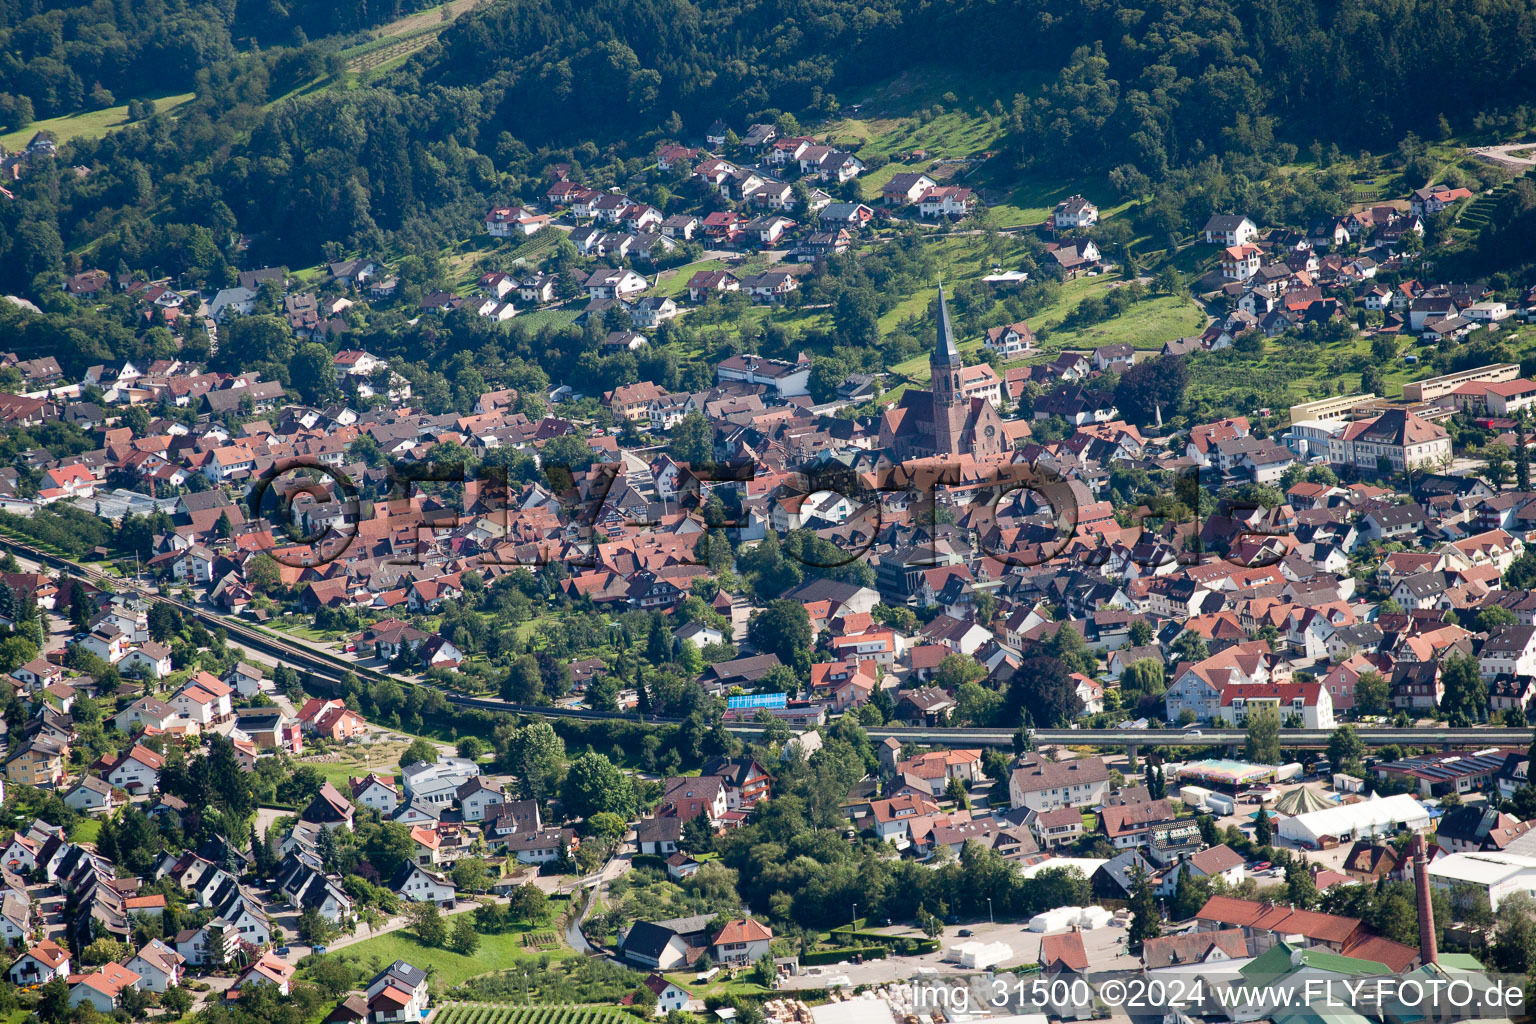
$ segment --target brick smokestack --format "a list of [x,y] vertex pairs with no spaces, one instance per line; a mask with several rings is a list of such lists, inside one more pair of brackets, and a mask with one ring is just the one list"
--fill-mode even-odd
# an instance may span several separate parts
[[1412,840],[1412,857],[1417,903],[1418,924],[1420,935],[1420,958],[1423,965],[1436,964],[1438,957],[1433,909],[1428,876],[1424,837],[1421,833],[1415,833]]

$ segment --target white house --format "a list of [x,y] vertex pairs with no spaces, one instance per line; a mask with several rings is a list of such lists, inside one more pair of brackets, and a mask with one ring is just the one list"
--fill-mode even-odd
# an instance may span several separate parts
[[124,966],[140,976],[139,989],[163,994],[168,988],[180,985],[186,960],[175,948],[159,939],[152,939]]
[[652,974],[643,983],[656,997],[655,1016],[665,1016],[675,1010],[679,1011],[685,1009],[691,1001],[691,994],[657,974]]
[[12,983],[20,987],[44,985],[56,977],[67,977],[70,972],[70,951],[52,940],[43,940],[30,948],[13,962],[7,974]]
[[1009,796],[1012,807],[1046,811],[1068,806],[1076,807],[1091,806],[1101,803],[1109,791],[1109,771],[1100,757],[1091,757],[1056,763],[1030,754],[1031,759],[1014,769],[1009,776]]
[[149,641],[139,647],[130,649],[119,664],[121,671],[140,674],[151,679],[162,679],[169,675],[173,669],[170,647],[153,641]]
[[1066,231],[1086,229],[1098,223],[1099,211],[1097,207],[1080,195],[1074,195],[1057,204],[1053,213],[1053,225],[1057,231]]
[[1479,654],[1479,666],[1481,675],[1487,680],[1500,676],[1525,677],[1536,675],[1536,626],[1508,625],[1499,628],[1490,635]]
[[1202,230],[1205,243],[1210,244],[1218,244],[1225,247],[1246,245],[1259,235],[1257,226],[1244,215],[1215,215],[1209,219]]
[[131,749],[122,755],[106,774],[106,780],[114,786],[132,793],[149,793],[158,789],[160,770],[165,766],[164,758],[156,752],[136,743]]
[[1220,706],[1214,720],[1227,725],[1242,725],[1253,709],[1260,706],[1275,707],[1282,723],[1294,716],[1299,716],[1307,729],[1332,729],[1334,725],[1332,697],[1322,683],[1285,681],[1228,685],[1221,689]]
[[429,983],[426,972],[402,960],[397,960],[373,977],[364,991],[369,1013],[369,1024],[402,1024],[407,1021],[416,1024],[427,1018],[430,1011]]
[[501,788],[480,776],[464,782],[456,791],[456,797],[460,805],[463,819],[466,823],[483,821],[495,806],[506,801],[506,797]]
[[445,876],[422,865],[408,862],[402,865],[391,882],[390,888],[403,898],[416,902],[432,902],[442,906],[452,906],[456,898],[456,888]]
[[712,939],[716,962],[741,965],[755,963],[764,956],[770,955],[770,945],[773,933],[770,928],[751,918],[729,920]]
[[68,1001],[71,1008],[89,1004],[100,1013],[109,1014],[119,1006],[124,991],[139,988],[140,977],[132,971],[115,963],[107,963],[91,974],[76,976],[79,980],[73,983],[68,996]]
[[351,798],[353,803],[374,809],[386,817],[394,813],[400,802],[399,794],[395,788],[393,778],[371,773],[364,777],[351,780]]

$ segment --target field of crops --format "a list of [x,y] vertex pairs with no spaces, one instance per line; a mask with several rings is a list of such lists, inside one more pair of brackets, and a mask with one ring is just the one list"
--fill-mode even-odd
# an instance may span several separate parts
[[635,1018],[625,1010],[615,1006],[597,1005],[572,1005],[501,1007],[479,1004],[462,1004],[448,1003],[439,1008],[434,1015],[435,1024],[628,1024]]

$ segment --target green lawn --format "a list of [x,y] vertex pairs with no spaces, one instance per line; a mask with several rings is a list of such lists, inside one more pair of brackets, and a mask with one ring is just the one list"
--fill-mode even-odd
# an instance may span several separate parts
[[97,840],[101,826],[101,820],[92,817],[82,819],[71,829],[69,837],[71,842],[78,843],[93,843]]
[[[60,145],[72,138],[98,138],[110,131],[127,124],[127,103],[120,105],[37,121],[23,129],[0,135],[0,146],[10,153],[22,148],[39,131],[50,131]],[[194,98],[193,92],[153,97],[158,111],[175,114],[178,109]]]
[[[1022,362],[1037,362],[1069,349],[1089,349],[1104,345],[1126,343],[1143,350],[1159,350],[1166,340],[1200,333],[1207,321],[1204,312],[1192,301],[1179,296],[1151,295],[1114,318],[1089,326],[1065,328],[1061,326],[1076,306],[1087,296],[1107,294],[1119,279],[1118,274],[1084,277],[1061,284],[1055,302],[1026,321],[1043,336],[1036,352]],[[987,259],[956,252],[954,244],[970,239],[950,239],[940,244],[950,249],[949,259],[940,259],[946,264],[945,281],[982,276]],[[882,330],[891,330],[906,316],[922,313],[932,296],[924,293],[903,300],[881,317]],[[925,351],[891,367],[892,372],[923,382],[929,378],[929,354]],[[980,361],[981,336],[958,339],[962,352],[968,360]],[[884,397],[894,401],[900,394],[894,389]],[[1005,266],[1009,264],[1006,255],[999,261]]]
[[517,321],[531,329],[537,329],[547,324],[559,327],[570,326],[581,311],[576,309],[551,309],[547,310],[534,310],[530,312],[518,314]]
[[563,945],[554,951],[542,952],[523,947],[523,935],[529,931],[561,931],[556,925],[546,924],[536,929],[520,928],[497,935],[481,935],[480,947],[473,956],[466,956],[449,950],[424,946],[407,930],[396,931],[347,946],[326,956],[345,959],[360,964],[366,969],[376,961],[384,965],[401,958],[425,970],[435,968],[434,986],[439,992],[453,987],[472,977],[503,969],[544,956],[560,960],[576,957],[576,953]]
[[1042,343],[1042,351],[1057,352],[1067,349],[1089,349],[1104,345],[1128,343],[1138,349],[1159,349],[1169,339],[1199,334],[1206,324],[1205,314],[1190,300],[1177,296],[1157,296],[1143,299],[1118,316],[1089,326],[1060,329],[1056,326],[1070,309],[1052,311],[1051,315],[1039,318],[1036,329],[1043,326],[1050,329],[1050,335]]
[[688,281],[697,273],[704,271],[719,270],[725,269],[725,262],[720,259],[708,259],[694,262],[663,272],[660,284],[653,291],[659,295],[676,299],[685,294]]

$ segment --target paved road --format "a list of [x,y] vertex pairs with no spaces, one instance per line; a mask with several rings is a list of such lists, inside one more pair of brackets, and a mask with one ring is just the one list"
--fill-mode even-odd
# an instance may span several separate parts
[[1523,170],[1536,165],[1536,157],[1518,157],[1511,154],[1515,151],[1536,151],[1536,143],[1523,143],[1473,148],[1471,153],[1488,161]]

